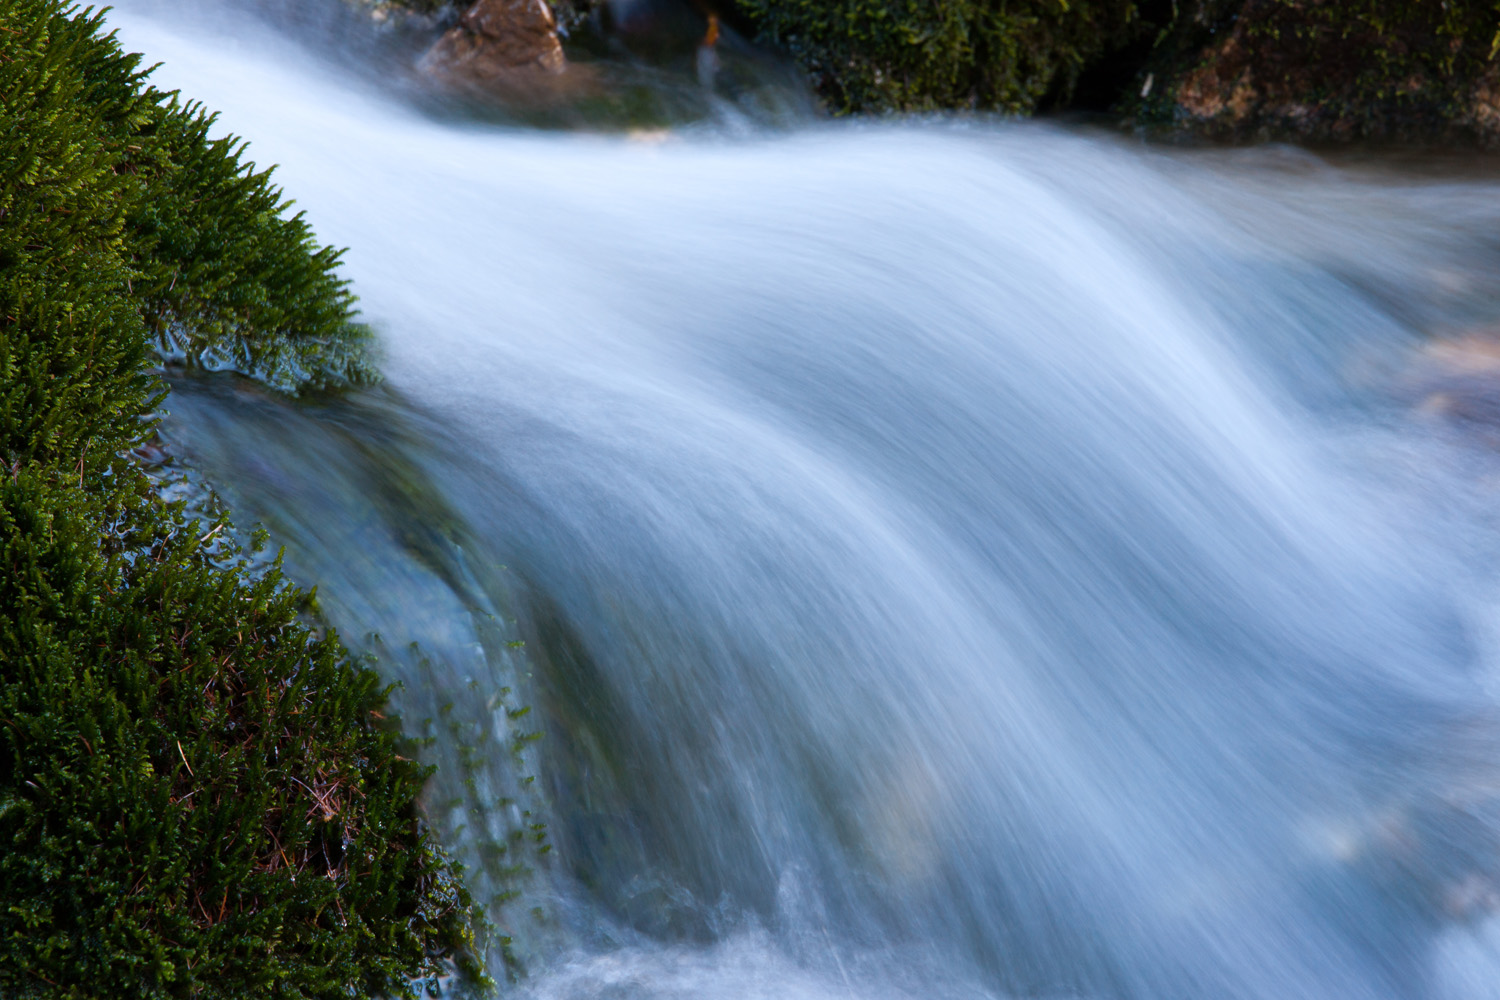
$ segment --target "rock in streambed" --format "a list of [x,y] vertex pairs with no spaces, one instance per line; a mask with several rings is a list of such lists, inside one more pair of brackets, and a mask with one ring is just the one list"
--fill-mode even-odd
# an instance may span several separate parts
[[422,58],[420,69],[447,85],[468,89],[524,91],[548,88],[567,68],[568,64],[559,41],[555,19],[547,0],[477,0]]

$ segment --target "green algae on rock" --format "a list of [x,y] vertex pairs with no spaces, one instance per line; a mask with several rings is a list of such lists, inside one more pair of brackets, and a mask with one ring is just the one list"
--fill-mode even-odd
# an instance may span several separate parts
[[828,107],[835,112],[968,108],[1030,114],[1051,93],[1066,95],[1090,60],[1131,40],[1140,28],[1135,4],[1121,0],[933,0],[736,0],[733,8],[748,18],[761,38],[792,53],[807,70]]
[[123,53],[96,13],[51,0],[0,0],[0,610],[0,959],[0,992],[9,997],[357,997],[408,994],[460,966],[474,973],[471,907],[455,868],[428,838],[415,803],[425,776],[379,719],[384,693],[375,674],[299,618],[309,599],[271,572],[251,577],[215,539],[223,525],[205,527],[163,500],[124,454],[151,436],[151,412],[162,398],[154,347],[237,366],[285,386],[338,384],[372,377],[335,251],[318,245],[301,217],[286,217],[280,193],[241,159],[237,143],[207,138],[213,119],[148,85],[139,57]]
[[[982,110],[1021,114],[1082,104],[1096,111],[1111,106],[1136,123],[1190,135],[1238,141],[1266,139],[1500,142],[1500,9],[1479,0],[1420,3],[1375,0],[1009,0],[682,0],[706,18],[720,16],[737,29],[797,59],[827,109],[837,114],[896,111]],[[572,25],[604,8],[607,0],[552,0],[556,24]],[[445,0],[382,0],[418,14],[455,9]]]
[[1132,109],[1138,121],[1234,141],[1276,138],[1315,140],[1469,141],[1491,146],[1500,140],[1500,8],[1474,0],[1419,3],[1367,0],[1334,3],[1323,0],[1201,0],[1185,6],[1162,37],[1171,41],[1160,49]]

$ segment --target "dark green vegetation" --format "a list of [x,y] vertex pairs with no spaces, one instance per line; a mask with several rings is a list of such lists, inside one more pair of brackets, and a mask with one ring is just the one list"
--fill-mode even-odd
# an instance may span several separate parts
[[1316,138],[1500,136],[1500,7],[1491,0],[1141,0],[821,0],[730,0],[762,37],[796,55],[833,111],[975,108],[1022,113],[1074,103],[1135,111],[1139,120],[1230,138],[1289,136]]
[[269,575],[247,577],[220,525],[204,526],[162,501],[124,455],[152,435],[150,413],[161,398],[153,346],[233,363],[282,384],[337,384],[366,377],[350,296],[334,272],[338,254],[317,245],[301,218],[286,218],[279,192],[226,140],[208,141],[211,119],[149,86],[136,58],[100,33],[99,17],[49,0],[0,0],[0,996],[11,997],[353,997],[413,993],[412,981],[469,961],[470,905],[453,867],[425,837],[415,803],[425,773],[398,753],[397,737],[377,724],[384,696],[374,675],[298,618],[308,599]]
[[1500,136],[1500,7],[1490,0],[1191,0],[1126,2],[1115,0],[731,0],[761,36],[793,53],[810,72],[817,87],[833,111],[958,108],[1029,112],[1043,106],[1066,107],[1078,96],[1085,105],[1133,110],[1141,121],[1185,127],[1223,137],[1299,136],[1313,138]]
[[1174,24],[1157,51],[1156,88],[1139,103],[1138,116],[1142,121],[1181,126],[1223,138],[1248,139],[1286,136],[1338,140],[1368,138],[1408,140],[1475,138],[1488,143],[1500,139],[1500,9],[1492,0],[1320,0],[1201,0]]
[[1107,52],[1128,43],[1144,29],[1134,4],[1125,0],[734,0],[734,8],[748,18],[761,38],[793,54],[808,72],[827,105],[836,112],[965,108],[1029,113],[1049,94],[1065,100],[1084,68]]
[[[828,110],[837,114],[965,109],[1023,114],[1071,108],[1123,112],[1134,122],[1230,139],[1300,138],[1500,141],[1500,6],[1492,0],[1007,0],[682,0],[683,11],[716,12],[740,32],[796,58]],[[604,8],[604,0],[551,0],[562,25]],[[470,0],[386,0],[420,12],[467,7]],[[647,5],[671,5],[674,0],[636,0]]]

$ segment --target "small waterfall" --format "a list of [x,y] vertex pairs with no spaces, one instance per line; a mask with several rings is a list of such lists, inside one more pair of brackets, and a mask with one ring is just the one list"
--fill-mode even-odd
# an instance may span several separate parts
[[748,136],[699,127],[655,143],[435,122],[270,41],[240,46],[127,6],[113,17],[128,45],[166,62],[159,76],[216,108],[307,210],[322,238],[350,247],[347,270],[382,341],[387,386],[343,399],[287,403],[225,374],[176,377],[165,435],[248,517],[270,526],[294,576],[318,582],[324,614],[404,686],[397,705],[440,769],[429,806],[531,972],[518,988],[540,998],[1039,997],[1244,1000],[1493,997],[1500,988],[1500,763],[1492,427],[1435,416],[1424,343],[1500,320],[1500,202],[1494,181],[1286,151],[1167,153],[1104,136],[981,120],[805,126]]

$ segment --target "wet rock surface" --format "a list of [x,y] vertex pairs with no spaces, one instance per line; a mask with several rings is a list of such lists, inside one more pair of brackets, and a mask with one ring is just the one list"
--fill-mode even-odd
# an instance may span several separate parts
[[543,0],[477,0],[422,58],[421,69],[449,85],[487,89],[528,89],[544,84],[563,73],[567,66],[551,7]]
[[1399,387],[1400,394],[1419,414],[1438,420],[1489,445],[1500,444],[1500,330],[1485,328],[1436,339],[1421,351],[1413,367],[1402,380]]
[[1427,4],[1386,4],[1373,0],[1332,4],[1303,0],[1192,0],[1168,29],[1173,39],[1150,58],[1137,96],[1126,102],[1139,123],[1171,126],[1176,131],[1237,142],[1276,139],[1334,142],[1362,140],[1496,146],[1500,141],[1500,70],[1494,59],[1495,18],[1491,9],[1467,0]]

